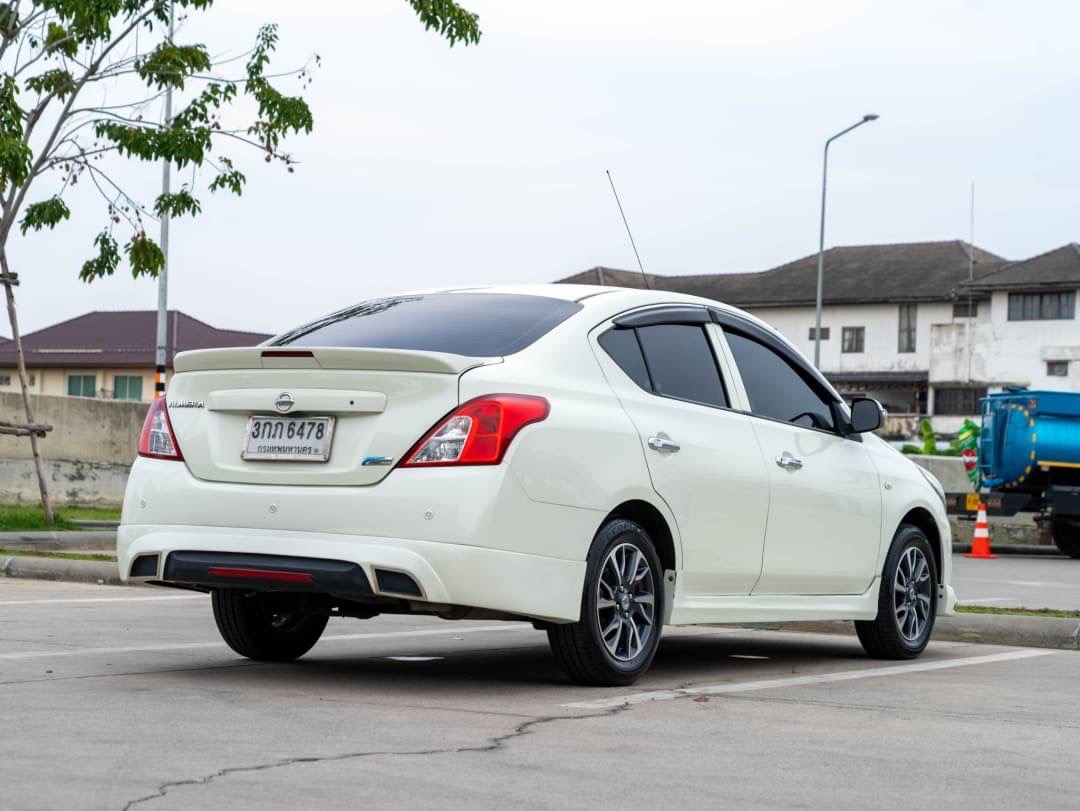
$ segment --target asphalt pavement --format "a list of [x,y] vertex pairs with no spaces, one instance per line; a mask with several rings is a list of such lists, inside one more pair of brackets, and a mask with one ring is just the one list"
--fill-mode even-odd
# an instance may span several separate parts
[[1080,610],[1080,560],[1063,557],[1046,557],[1003,555],[995,559],[975,559],[953,554],[953,582],[962,604],[1002,607],[1045,608]]
[[825,807],[1075,808],[1080,789],[1074,754],[1080,750],[1080,653],[935,641],[916,662],[877,662],[866,659],[852,637],[714,628],[670,629],[648,676],[632,688],[583,688],[567,684],[549,656],[544,635],[525,624],[466,622],[407,617],[332,621],[323,640],[298,664],[259,664],[235,657],[216,636],[207,597],[170,591],[0,579],[0,673],[4,733],[0,738],[0,809],[381,808],[401,809],[713,807],[756,808]]

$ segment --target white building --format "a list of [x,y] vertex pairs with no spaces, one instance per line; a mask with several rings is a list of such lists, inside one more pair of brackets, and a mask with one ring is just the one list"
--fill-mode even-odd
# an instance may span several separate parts
[[[979,397],[1008,386],[1080,391],[1080,327],[1076,319],[1076,294],[1080,284],[1080,245],[1073,243],[1027,260],[1013,262],[961,241],[841,247],[826,250],[821,352],[821,370],[844,394],[865,394],[881,400],[890,411],[892,429],[897,435],[914,436],[920,416],[929,416],[937,432],[954,433],[965,417],[975,417]],[[741,307],[773,325],[809,357],[813,358],[817,254],[769,270],[751,273],[648,277],[650,287],[700,295]],[[646,283],[640,273],[597,267],[560,281],[640,287]]]

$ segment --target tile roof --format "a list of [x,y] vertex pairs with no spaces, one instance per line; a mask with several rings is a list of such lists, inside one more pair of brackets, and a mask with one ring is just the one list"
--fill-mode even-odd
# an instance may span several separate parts
[[[138,311],[94,311],[24,335],[22,341],[27,367],[151,367],[155,366],[157,312],[150,310]],[[180,311],[168,311],[167,363],[171,365],[174,352],[204,348],[255,345],[272,336],[259,333],[217,329]],[[0,368],[10,368],[16,365],[14,343],[0,343]]]
[[[834,247],[825,252],[824,300],[826,304],[948,300],[955,298],[960,288],[969,279],[969,245],[965,241],[954,241]],[[813,304],[816,296],[817,253],[762,272],[671,276],[649,275],[650,287],[701,296],[743,307],[787,306]],[[603,267],[598,267],[558,281],[562,283],[587,283],[640,288],[645,285],[640,273]],[[1004,266],[1007,260],[976,246],[971,249],[975,259],[975,276],[979,278]]]
[[1038,288],[1047,286],[1058,287],[1063,285],[1075,288],[1080,287],[1080,244],[1073,242],[1026,260],[1009,264],[1005,267],[978,279],[971,287],[977,290]]

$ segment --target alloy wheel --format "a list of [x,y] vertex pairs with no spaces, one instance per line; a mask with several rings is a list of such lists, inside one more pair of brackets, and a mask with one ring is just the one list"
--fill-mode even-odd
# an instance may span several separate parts
[[913,546],[904,551],[897,566],[894,581],[894,608],[897,627],[901,636],[906,640],[913,643],[919,640],[929,621],[931,606],[931,572],[929,562],[921,549]]
[[655,628],[655,587],[652,570],[645,555],[633,544],[623,543],[612,548],[601,567],[596,596],[596,613],[601,636],[610,656],[621,662],[630,662],[647,646]]

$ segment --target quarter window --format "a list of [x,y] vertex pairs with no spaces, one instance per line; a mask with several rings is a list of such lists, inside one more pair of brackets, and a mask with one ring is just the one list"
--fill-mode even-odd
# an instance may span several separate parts
[[734,332],[726,331],[727,339],[750,401],[751,410],[754,414],[802,426],[832,430],[835,426],[831,403],[819,394],[788,361],[763,344]]
[[1075,291],[1065,292],[1033,293],[1009,293],[1008,320],[1012,321],[1025,320],[1065,320],[1074,318],[1075,310]]
[[917,304],[904,304],[899,306],[899,321],[898,352],[903,353],[912,353],[916,351],[916,328]]
[[614,329],[604,333],[598,339],[601,346],[616,363],[638,386],[648,391],[652,390],[651,384],[636,332],[632,329]]
[[860,353],[864,352],[865,327],[842,327],[842,353]]
[[67,392],[69,396],[93,397],[96,396],[96,375],[69,375],[67,379],[68,383]]

